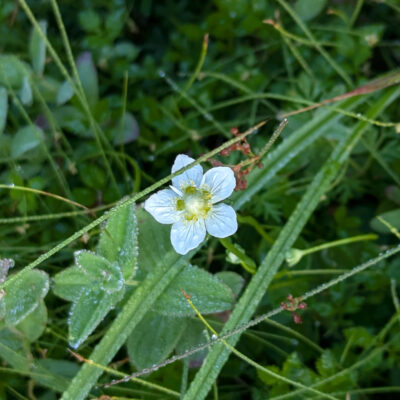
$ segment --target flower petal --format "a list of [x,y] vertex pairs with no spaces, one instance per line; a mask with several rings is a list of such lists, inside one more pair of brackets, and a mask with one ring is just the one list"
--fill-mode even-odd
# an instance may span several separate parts
[[236,214],[234,210],[231,206],[221,203],[223,204],[214,205],[209,212],[205,220],[206,229],[210,235],[220,238],[224,238],[230,236],[236,232],[238,227],[237,222]]
[[[176,177],[172,179],[173,186],[174,186],[178,189],[183,189],[184,187],[189,185],[200,186],[203,174],[203,168],[199,165],[195,165],[197,166],[192,167]],[[194,159],[184,154],[179,154],[176,158],[172,167],[172,173],[173,173],[195,161]]]
[[225,199],[231,195],[233,191],[236,186],[236,180],[233,172],[231,168],[225,167],[215,167],[206,172],[203,177],[202,181],[202,185],[205,185],[211,192],[211,202],[216,203],[220,201]]
[[179,213],[176,209],[176,201],[179,197],[175,192],[169,189],[164,189],[154,194],[148,198],[145,202],[144,206],[145,210],[151,214],[157,221],[163,224],[171,224],[175,222],[179,219]]
[[171,242],[176,252],[183,255],[187,253],[191,250],[195,248],[205,239],[206,231],[203,219],[199,219],[195,222],[187,221],[185,220],[177,222],[172,225],[171,234]]

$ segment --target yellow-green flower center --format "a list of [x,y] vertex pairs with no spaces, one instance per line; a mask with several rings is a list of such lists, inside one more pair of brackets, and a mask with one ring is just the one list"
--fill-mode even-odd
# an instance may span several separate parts
[[195,221],[200,218],[205,218],[208,212],[211,208],[211,201],[210,203],[211,196],[209,191],[190,186],[183,189],[183,197],[177,200],[176,207],[177,211],[184,211],[184,216],[186,220]]

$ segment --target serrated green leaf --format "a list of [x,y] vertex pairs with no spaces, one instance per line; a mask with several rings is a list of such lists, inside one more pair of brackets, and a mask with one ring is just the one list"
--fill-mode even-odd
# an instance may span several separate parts
[[7,91],[4,87],[0,87],[0,136],[3,132],[6,124],[8,111],[8,100]]
[[154,305],[155,310],[166,315],[175,315],[184,316],[195,315],[194,311],[190,306],[183,295],[181,290],[191,296],[191,300],[201,314],[205,314],[214,313],[228,310],[232,308],[234,302],[234,298],[232,290],[210,273],[195,266],[187,265],[169,286]]
[[179,339],[186,325],[186,319],[166,316],[153,312],[149,312],[141,321],[128,338],[127,345],[128,353],[131,361],[135,366],[139,370],[156,364],[166,359],[173,350]]
[[102,231],[99,243],[97,249],[98,253],[111,262],[116,262],[121,268],[125,279],[130,279],[134,274],[138,256],[138,232],[137,221],[135,213],[135,206],[131,205],[123,208],[109,219]]
[[24,127],[17,131],[17,133],[13,136],[11,146],[11,153],[12,157],[18,157],[22,155],[28,151],[33,149],[39,145],[43,139],[43,131],[39,128],[30,124],[29,126]]
[[[44,41],[35,27],[33,27],[31,33],[30,39],[29,50],[32,66],[34,71],[40,75],[42,75],[44,70],[46,55],[46,46]],[[39,25],[45,36],[47,32],[47,22],[43,20],[39,21]]]
[[98,101],[99,97],[98,79],[97,72],[96,68],[93,62],[92,56],[90,52],[85,52],[80,55],[76,62],[78,72],[81,83],[89,104],[92,107],[94,107]]
[[31,313],[19,323],[16,327],[20,332],[22,332],[29,342],[34,343],[42,334],[46,326],[47,320],[47,309],[45,304],[43,300],[41,300],[35,310]]
[[84,290],[73,304],[71,308],[69,320],[69,342],[72,348],[78,348],[101,322],[107,314],[121,299],[123,295],[123,291],[110,293],[100,290]]
[[66,269],[55,275],[54,279],[54,283],[53,290],[56,295],[64,299],[69,301],[73,301],[77,299],[84,288],[91,284],[91,276],[84,274],[78,267],[74,266]]
[[66,81],[61,84],[61,85],[58,90],[56,100],[58,105],[62,105],[64,104],[72,98],[74,94],[74,90],[71,84],[67,81]]
[[121,269],[116,262],[111,262],[103,257],[88,251],[83,250],[81,251],[75,252],[75,264],[83,273],[89,276],[90,280],[90,286],[87,290],[96,290],[100,289],[109,293],[119,291],[123,287],[124,281]]
[[6,310],[5,321],[6,325],[9,326],[15,325],[22,321],[25,317],[35,310],[39,303],[47,294],[49,287],[49,280],[48,276],[45,272],[38,270],[31,270],[24,274],[21,278],[14,281],[8,286],[7,291],[4,297]]

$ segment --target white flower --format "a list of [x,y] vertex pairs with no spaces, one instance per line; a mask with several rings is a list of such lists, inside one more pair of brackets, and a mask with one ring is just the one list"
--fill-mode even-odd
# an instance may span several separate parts
[[[230,196],[236,186],[236,182],[233,171],[227,167],[216,167],[209,170],[203,176],[203,169],[199,164],[172,179],[171,189],[164,189],[150,196],[146,201],[144,207],[157,221],[163,224],[173,224],[170,235],[172,244],[177,253],[184,254],[197,247],[204,239],[207,231],[210,235],[220,238],[224,238],[235,233],[237,229],[236,213],[232,207],[223,203],[215,204]],[[178,155],[172,167],[173,173],[195,161],[186,155]]]

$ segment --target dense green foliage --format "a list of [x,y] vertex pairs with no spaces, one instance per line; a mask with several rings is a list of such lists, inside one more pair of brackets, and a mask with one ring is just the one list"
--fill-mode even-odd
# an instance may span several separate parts
[[[0,295],[0,399],[70,400],[100,398],[267,399],[395,399],[400,391],[400,305],[399,301],[400,265],[397,246],[400,236],[400,129],[399,115],[400,7],[395,0],[229,0],[193,1],[63,0],[1,0],[0,9]],[[168,226],[159,224],[141,208],[149,187],[168,175],[177,154],[187,154],[197,159],[233,138],[236,130],[243,132],[265,119],[267,123],[240,143],[238,152],[231,146],[202,163],[204,170],[219,163],[233,167],[247,160],[251,169],[238,176],[238,189],[228,201],[238,212],[239,232],[226,240],[209,237],[201,247],[182,257],[171,248]],[[197,316],[185,294],[216,331],[227,333],[226,342],[206,344],[217,339]],[[150,373],[130,382],[104,387],[108,382],[150,367]],[[228,332],[273,309],[273,316],[232,335]],[[288,120],[280,135],[264,155],[269,138],[286,116]],[[321,285],[370,260],[369,264],[327,287]],[[169,365],[157,365],[171,356],[194,351]],[[232,353],[231,345],[253,362]]]

